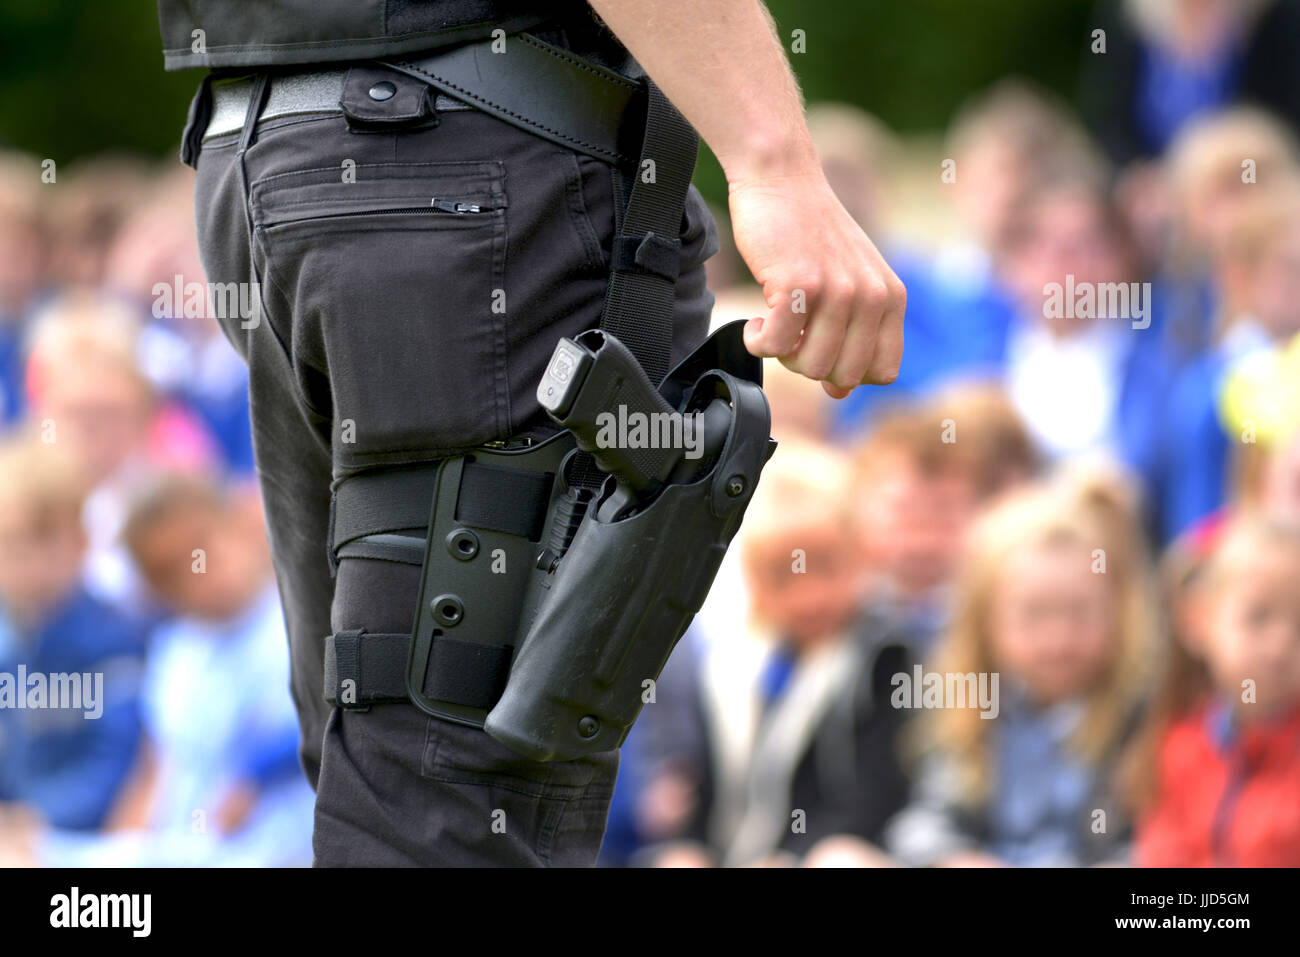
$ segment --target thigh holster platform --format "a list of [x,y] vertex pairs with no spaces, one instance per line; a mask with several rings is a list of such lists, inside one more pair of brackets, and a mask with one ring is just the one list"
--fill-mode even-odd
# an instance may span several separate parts
[[[325,696],[345,709],[407,699],[429,714],[481,728],[520,753],[538,760],[561,760],[620,747],[672,650],[706,596],[775,443],[769,438],[770,414],[761,387],[761,363],[744,350],[739,322],[714,333],[654,390],[633,356],[615,336],[595,330],[559,343],[538,392],[543,405],[564,430],[534,446],[479,449],[424,469],[384,470],[343,481],[337,492],[334,542],[338,556],[422,562],[420,598],[410,636],[344,632],[328,639]],[[643,424],[641,436],[616,435],[619,422]],[[421,540],[418,514],[422,501],[427,511],[427,533]]]

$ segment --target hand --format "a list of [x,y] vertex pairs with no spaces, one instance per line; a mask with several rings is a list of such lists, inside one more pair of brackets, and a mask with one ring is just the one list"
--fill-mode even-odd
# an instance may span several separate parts
[[858,384],[888,384],[896,380],[902,355],[906,289],[872,243],[836,198],[818,165],[803,172],[732,181],[729,190],[731,219],[736,247],[761,287],[770,313],[748,321],[744,334],[747,349],[756,356],[774,356],[793,371],[822,382],[823,389],[834,398],[845,398]]

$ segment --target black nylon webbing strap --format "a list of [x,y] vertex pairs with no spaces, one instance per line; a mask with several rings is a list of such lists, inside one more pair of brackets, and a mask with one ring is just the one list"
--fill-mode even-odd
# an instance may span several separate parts
[[427,528],[439,464],[425,466],[394,468],[361,472],[341,480],[335,489],[332,546],[335,551],[347,543],[364,536]]
[[464,466],[455,515],[456,519],[467,525],[523,536],[534,541],[540,539],[544,525],[553,477],[547,473],[522,471],[471,462]]
[[[412,638],[409,634],[372,634],[359,629],[337,633],[326,638],[324,696],[329,703],[350,710],[364,710],[374,704],[407,701],[406,669]],[[493,707],[505,687],[513,651],[510,645],[490,645],[444,636],[435,636],[422,693],[433,699],[485,709]]]
[[618,337],[632,352],[656,387],[668,372],[673,325],[673,309],[685,204],[698,154],[698,134],[657,87],[646,78],[648,95],[645,130],[639,164],[633,175],[630,196],[612,252],[612,269],[600,328]]
[[[340,481],[335,491],[332,543],[336,553],[357,539],[408,530],[427,531],[439,464],[425,466],[382,469],[359,473]],[[456,511],[457,520],[473,526],[539,539],[544,521],[551,480],[546,474],[471,463],[464,468]]]

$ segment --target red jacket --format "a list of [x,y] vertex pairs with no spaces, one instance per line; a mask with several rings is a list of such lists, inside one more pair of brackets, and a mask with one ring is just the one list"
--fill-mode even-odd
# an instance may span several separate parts
[[1138,866],[1197,867],[1300,867],[1300,704],[1277,718],[1232,730],[1227,724],[1228,710],[1208,703],[1167,730],[1158,755],[1158,801],[1138,823],[1135,855]]

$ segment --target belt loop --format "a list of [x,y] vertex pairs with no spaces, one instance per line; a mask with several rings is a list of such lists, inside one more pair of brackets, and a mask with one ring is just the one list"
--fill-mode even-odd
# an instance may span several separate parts
[[180,149],[180,160],[192,168],[197,168],[198,157],[201,151],[201,142],[212,115],[212,96],[211,92],[212,72],[203,76],[190,105]]
[[254,133],[257,120],[265,103],[269,88],[269,75],[265,73],[257,74],[255,81],[238,147],[238,154],[242,156],[250,144]]
[[[259,310],[265,311],[264,299],[261,295],[261,281],[254,252],[255,242],[254,220],[245,153],[252,141],[257,121],[267,97],[269,89],[269,74],[261,73],[256,77],[237,151],[236,157],[244,203],[244,208],[250,253],[249,259],[252,287],[258,298]],[[261,323],[250,325],[247,331],[250,338],[253,332]]]
[[[254,135],[257,121],[269,91],[269,74],[257,74],[236,153],[245,204],[245,212],[250,244],[253,240],[253,219],[245,155]],[[255,275],[254,279],[261,279]]]

